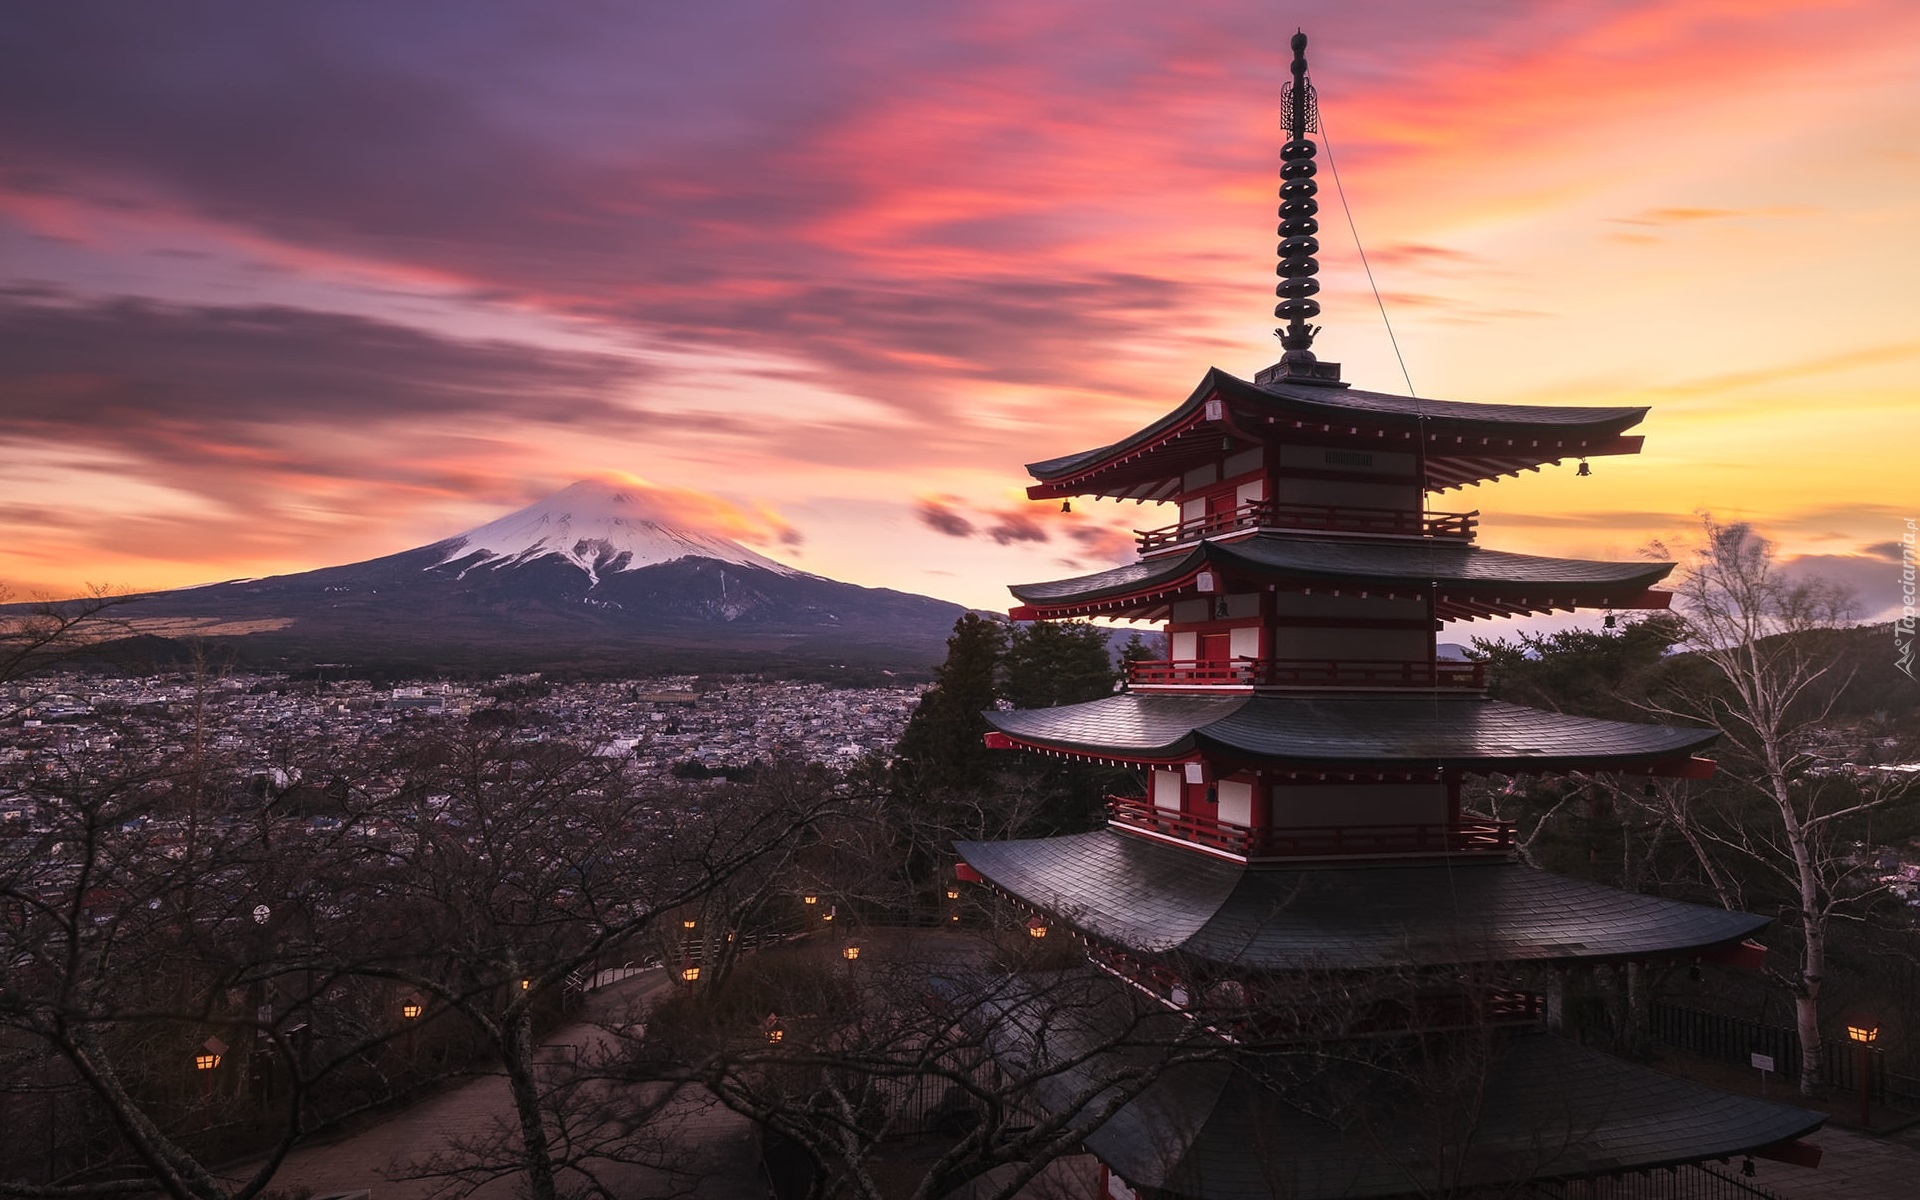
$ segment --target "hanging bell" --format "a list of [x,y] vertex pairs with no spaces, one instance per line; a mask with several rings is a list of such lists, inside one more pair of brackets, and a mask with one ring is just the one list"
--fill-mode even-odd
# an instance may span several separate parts
[[1577,468],[1576,475],[1580,477],[1587,477],[1592,475],[1590,464],[1583,458],[1579,463]]
[[1072,512],[1071,501],[1070,500],[1063,500],[1063,501],[1060,511],[1064,514]]
[[1616,614],[1609,612],[1604,616],[1603,623],[1603,628],[1610,630],[1616,628],[1617,622]]

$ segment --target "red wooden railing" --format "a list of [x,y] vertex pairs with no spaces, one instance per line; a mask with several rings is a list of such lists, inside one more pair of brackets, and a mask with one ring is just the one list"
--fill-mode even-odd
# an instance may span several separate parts
[[1128,663],[1128,683],[1141,685],[1342,686],[1419,687],[1478,689],[1485,688],[1485,663],[1453,660],[1338,660],[1292,659],[1259,660],[1243,659],[1220,660],[1153,660]]
[[1135,532],[1140,553],[1242,529],[1262,527],[1417,536],[1471,540],[1477,527],[1478,511],[1466,513],[1415,512],[1406,510],[1349,506],[1322,506],[1252,501],[1226,511],[1211,513],[1152,530]]
[[1110,796],[1106,799],[1112,825],[1157,833],[1251,858],[1267,857],[1510,852],[1514,844],[1514,825],[1504,822],[1464,822],[1456,824],[1342,825],[1253,828],[1191,813],[1160,809],[1145,798]]

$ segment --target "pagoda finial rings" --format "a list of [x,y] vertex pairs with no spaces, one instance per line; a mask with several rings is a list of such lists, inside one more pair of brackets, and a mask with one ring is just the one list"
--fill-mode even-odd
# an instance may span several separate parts
[[1280,169],[1280,175],[1283,180],[1287,180],[1313,177],[1316,172],[1316,165],[1311,160],[1291,160],[1283,163]]
[[[1310,217],[1300,217],[1283,221],[1277,228],[1278,235],[1284,238],[1292,239],[1298,237],[1304,237],[1311,240],[1311,236],[1318,233],[1318,222]],[[1313,252],[1317,252],[1317,242]]]
[[1284,144],[1280,152],[1281,159],[1288,161],[1307,159],[1311,159],[1317,154],[1317,146],[1311,141],[1302,139],[1300,140],[1291,140]]
[[1310,197],[1297,199],[1289,199],[1280,205],[1278,212],[1283,221],[1314,216],[1318,210],[1317,201]]
[[1276,286],[1275,292],[1277,296],[1288,297],[1302,297],[1316,294],[1321,287],[1316,279],[1308,278],[1288,278]]
[[1320,305],[1314,300],[1303,298],[1290,298],[1284,300],[1274,308],[1274,317],[1286,320],[1306,320],[1318,315],[1321,310]]
[[1289,179],[1280,184],[1279,195],[1286,200],[1310,198],[1317,193],[1317,185],[1312,177]]
[[1309,257],[1297,257],[1281,260],[1276,268],[1276,274],[1289,278],[1301,278],[1311,276],[1317,273],[1319,266],[1316,259]]
[[1277,255],[1282,258],[1317,254],[1320,246],[1316,238],[1311,236],[1287,236],[1277,247]]

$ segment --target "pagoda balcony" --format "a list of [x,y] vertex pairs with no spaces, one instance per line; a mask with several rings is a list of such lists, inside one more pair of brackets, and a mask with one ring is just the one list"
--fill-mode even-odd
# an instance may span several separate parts
[[1482,690],[1486,687],[1485,664],[1478,661],[1265,659],[1240,658],[1215,660],[1147,660],[1127,663],[1128,685],[1154,687],[1231,686],[1250,687],[1372,688],[1436,688]]
[[1108,796],[1107,801],[1110,826],[1179,840],[1248,860],[1289,858],[1378,857],[1473,854],[1508,855],[1514,850],[1515,825],[1507,822],[1465,822],[1450,824],[1343,825],[1254,828],[1199,815],[1159,808],[1143,797]]
[[1414,512],[1383,508],[1322,506],[1253,501],[1224,512],[1213,513],[1149,531],[1135,531],[1140,554],[1241,530],[1261,528],[1436,538],[1471,541],[1477,528],[1478,511],[1467,513]]

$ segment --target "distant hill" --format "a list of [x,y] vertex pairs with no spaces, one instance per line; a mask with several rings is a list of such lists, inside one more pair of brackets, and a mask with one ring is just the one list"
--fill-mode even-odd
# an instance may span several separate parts
[[830,678],[834,672],[923,674],[944,657],[944,642],[964,606],[914,594],[848,584],[788,567],[725,538],[670,527],[650,518],[619,486],[589,480],[464,534],[382,558],[301,573],[147,594],[117,611],[133,623],[142,654],[164,659],[200,641],[247,665],[285,669],[323,662],[392,672],[554,670],[613,675],[644,671],[785,671]]

